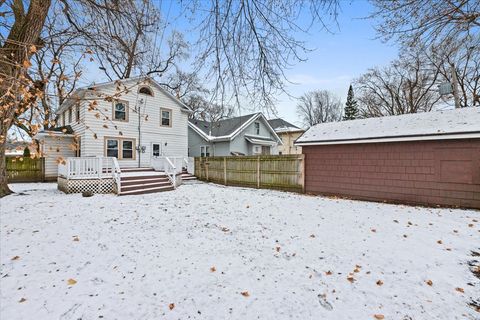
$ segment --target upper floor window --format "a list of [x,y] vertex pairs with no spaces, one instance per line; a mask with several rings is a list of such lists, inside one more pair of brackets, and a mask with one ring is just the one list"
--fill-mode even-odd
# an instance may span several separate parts
[[163,126],[171,127],[172,125],[172,111],[171,109],[161,108],[160,111],[161,118],[161,122],[160,125]]
[[124,101],[116,101],[114,102],[113,115],[113,120],[122,121],[128,121],[128,102]]
[[139,93],[151,96],[153,96],[153,91],[148,87],[144,86],[139,89]]
[[255,130],[255,134],[258,135],[260,134],[260,124],[259,122],[255,122],[254,125]]

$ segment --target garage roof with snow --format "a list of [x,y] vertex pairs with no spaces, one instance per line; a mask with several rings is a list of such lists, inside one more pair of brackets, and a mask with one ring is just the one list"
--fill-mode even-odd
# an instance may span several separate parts
[[461,109],[439,111],[374,118],[361,119],[337,122],[325,123],[315,125],[305,132],[300,138],[296,140],[296,145],[311,145],[334,144],[386,142],[401,141],[430,140],[453,139],[480,138],[480,107],[470,107]]

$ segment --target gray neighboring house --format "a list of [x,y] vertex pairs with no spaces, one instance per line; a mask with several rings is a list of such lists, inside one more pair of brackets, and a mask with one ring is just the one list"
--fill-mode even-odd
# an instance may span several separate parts
[[283,144],[281,140],[262,113],[256,113],[243,116],[221,120],[214,122],[190,119],[188,125],[188,134],[189,156],[192,157],[244,155],[273,155],[278,154],[278,146]]

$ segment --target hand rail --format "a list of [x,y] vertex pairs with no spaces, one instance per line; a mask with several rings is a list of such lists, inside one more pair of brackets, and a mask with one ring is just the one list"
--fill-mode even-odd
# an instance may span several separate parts
[[[176,187],[176,167],[168,157],[165,157],[165,158],[167,165],[168,166],[165,166],[164,170],[172,184],[175,189]],[[171,171],[169,170],[170,168],[171,170]]]
[[113,164],[113,175],[117,185],[117,194],[120,194],[121,190],[121,181],[120,177],[121,171],[118,161],[116,157],[114,157],[112,158]]

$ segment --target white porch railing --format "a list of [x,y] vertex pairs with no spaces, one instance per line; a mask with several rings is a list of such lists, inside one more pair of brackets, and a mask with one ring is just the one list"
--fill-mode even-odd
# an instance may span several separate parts
[[176,188],[176,174],[180,172],[181,172],[181,164],[178,170],[178,168],[175,164],[173,160],[172,162],[173,157],[153,157],[151,160],[151,164],[154,170],[159,171],[164,171],[167,176],[171,182],[174,188]]
[[87,179],[116,178],[117,175],[119,180],[120,168],[117,159],[112,157],[72,157],[65,159],[65,163],[60,163],[58,166],[58,175],[68,179]]

